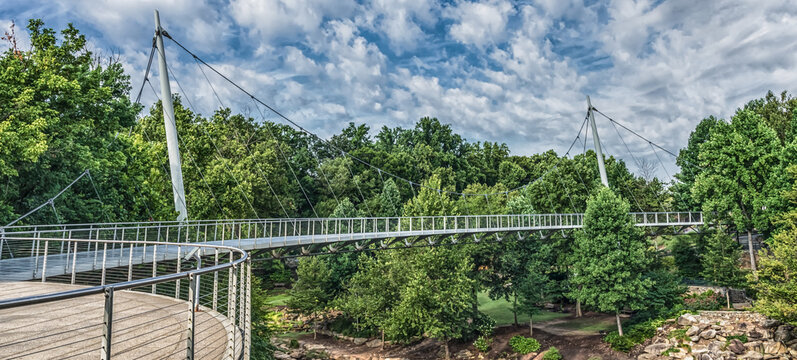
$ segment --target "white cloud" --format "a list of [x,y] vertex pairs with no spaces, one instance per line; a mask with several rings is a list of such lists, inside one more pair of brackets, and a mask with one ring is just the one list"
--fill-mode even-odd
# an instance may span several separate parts
[[514,8],[510,2],[497,0],[483,3],[462,1],[458,3],[456,7],[449,9],[449,16],[457,22],[450,27],[449,31],[452,38],[464,44],[470,44],[481,47],[501,41],[505,36],[505,30],[509,16],[514,13]]

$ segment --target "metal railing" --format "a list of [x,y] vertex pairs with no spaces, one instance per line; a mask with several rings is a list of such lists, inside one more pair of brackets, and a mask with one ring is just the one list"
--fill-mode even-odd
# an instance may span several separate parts
[[[234,247],[208,244],[180,244],[152,241],[4,237],[7,246],[23,253],[42,253],[42,257],[27,257],[28,262],[6,263],[0,285],[0,358],[66,358],[70,357],[133,358],[201,358],[248,359],[251,333],[250,313],[251,267],[247,253]],[[17,272],[30,272],[39,274],[37,281],[19,282],[5,275]]]

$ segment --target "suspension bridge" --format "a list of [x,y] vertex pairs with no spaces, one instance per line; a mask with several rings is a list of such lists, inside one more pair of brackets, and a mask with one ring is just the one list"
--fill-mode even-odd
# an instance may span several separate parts
[[[178,217],[176,221],[115,222],[80,224],[22,224],[25,218],[38,211],[54,207],[52,202],[84,176],[94,183],[88,170],[49,200],[0,229],[0,358],[168,358],[249,359],[251,348],[251,263],[261,259],[428,246],[454,246],[465,243],[542,240],[554,234],[582,228],[584,217],[573,205],[574,213],[549,213],[494,215],[362,217],[346,218],[293,218],[284,210],[286,218],[262,219],[189,220],[183,184],[178,130],[174,118],[169,78],[170,70],[166,63],[164,37],[171,40],[202,66],[215,73],[259,105],[337,152],[398,181],[420,188],[429,187],[393,174],[334,146],[268,105],[197,56],[162,29],[156,11],[156,34],[138,101],[146,83],[150,85],[148,77],[154,54],[158,53],[163,110],[174,204]],[[677,232],[691,231],[704,224],[701,212],[674,212],[664,210],[655,212],[630,213],[637,227],[667,229]],[[588,110],[577,136],[564,156],[568,156],[588,123],[591,129],[602,185],[609,186],[594,113],[646,140],[658,158],[657,150],[673,154],[596,110],[588,100]],[[502,196],[532,186],[551,172],[523,186],[499,193],[469,194],[430,188],[442,196]]]

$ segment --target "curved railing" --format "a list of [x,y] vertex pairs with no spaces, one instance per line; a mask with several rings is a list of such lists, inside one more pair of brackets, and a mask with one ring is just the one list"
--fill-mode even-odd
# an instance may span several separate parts
[[[229,246],[202,244],[180,244],[152,241],[4,237],[5,246],[20,253],[41,253],[45,256],[26,257],[17,263],[4,262],[0,282],[0,358],[96,358],[98,354],[103,358],[213,358],[236,359],[249,357],[250,331],[250,259],[245,251]],[[13,281],[13,273],[30,272],[39,274],[36,281]]]

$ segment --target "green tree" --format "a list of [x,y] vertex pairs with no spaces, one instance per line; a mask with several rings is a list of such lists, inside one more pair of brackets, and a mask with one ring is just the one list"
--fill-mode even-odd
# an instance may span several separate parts
[[679,235],[674,237],[671,247],[671,253],[673,257],[675,265],[677,266],[679,274],[684,277],[691,278],[695,278],[700,275],[702,268],[701,262],[697,248],[693,240],[695,238],[690,235]]
[[574,274],[572,281],[576,288],[571,289],[571,295],[585,304],[596,307],[601,312],[615,311],[619,335],[623,335],[619,314],[624,307],[638,309],[643,306],[642,301],[652,283],[649,279],[642,277],[650,261],[646,253],[646,242],[630,217],[628,203],[616,195],[609,188],[602,188],[594,197],[589,200],[584,218],[582,231],[576,233],[575,240],[573,270]]
[[519,311],[529,315],[529,326],[530,336],[533,336],[533,316],[541,311],[544,304],[551,299],[551,290],[555,285],[548,275],[548,270],[551,266],[540,261],[532,261],[527,265],[525,274],[513,285],[517,290],[518,304],[512,307],[518,309],[512,311]]
[[702,258],[703,266],[703,277],[715,284],[721,286],[726,287],[726,299],[727,307],[730,308],[730,301],[728,288],[743,285],[744,275],[739,263],[739,259],[741,251],[738,243],[724,232],[721,224],[718,224],[716,230],[708,240],[706,248]]
[[316,338],[318,315],[325,310],[331,297],[327,290],[330,279],[330,273],[324,261],[318,257],[307,257],[302,258],[297,269],[297,274],[298,278],[290,292],[290,297],[287,304],[290,308],[299,310],[301,313],[309,315],[313,318],[314,322],[313,329]]
[[704,214],[729,222],[741,231],[747,231],[751,266],[755,275],[756,267],[752,241],[752,232],[754,228],[765,230],[769,228],[770,215],[765,206],[772,201],[768,198],[778,195],[770,192],[767,184],[773,176],[773,171],[779,163],[778,158],[781,152],[781,144],[775,132],[764,123],[760,116],[749,110],[740,110],[734,115],[730,124],[720,123],[711,130],[710,138],[699,147],[699,160],[703,170],[696,178],[692,191],[693,197],[702,204]]
[[399,216],[401,211],[401,203],[402,205],[401,196],[399,190],[392,178],[385,180],[382,190],[378,197],[379,201],[379,212],[378,216],[389,217]]
[[[757,301],[755,305],[756,310],[769,317],[797,325],[797,304],[794,300],[797,296],[797,246],[797,210],[792,210],[780,216],[777,224],[780,230],[776,233],[770,241],[770,250],[760,250],[761,263],[758,281],[751,284],[757,292]],[[797,180],[789,191],[784,194],[784,198],[794,206],[797,202]],[[788,169],[792,179],[797,179],[797,165],[793,165]]]

